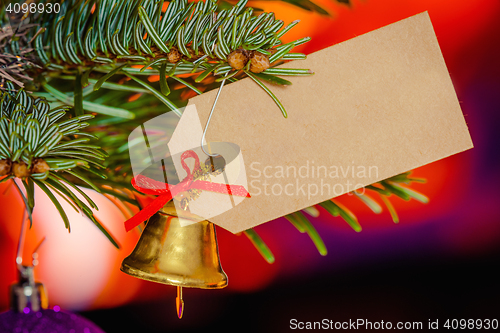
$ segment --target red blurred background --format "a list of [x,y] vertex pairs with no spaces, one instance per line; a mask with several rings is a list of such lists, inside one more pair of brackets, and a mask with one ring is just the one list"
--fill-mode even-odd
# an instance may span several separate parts
[[[138,233],[125,234],[120,224],[123,218],[115,207],[104,199],[99,200],[101,209],[98,214],[124,246],[120,252],[113,248],[92,224],[76,213],[71,216],[72,232],[68,235],[53,206],[38,192],[34,228],[27,233],[26,254],[30,252],[42,237],[47,236],[47,241],[40,250],[40,264],[36,270],[37,279],[46,283],[52,307],[57,304],[69,310],[80,311],[108,332],[136,331],[195,330],[202,328],[249,328],[260,331],[280,331],[288,329],[290,319],[319,321],[326,318],[338,321],[361,318],[386,321],[421,320],[444,318],[493,318],[500,313],[499,273],[495,270],[500,254],[500,213],[498,140],[500,71],[500,2],[496,0],[457,1],[415,0],[400,1],[382,0],[356,0],[349,6],[329,0],[319,0],[315,2],[327,9],[331,16],[309,12],[279,1],[251,1],[250,5],[270,11],[287,23],[299,18],[302,22],[289,33],[288,40],[311,35],[312,41],[303,46],[302,51],[310,53],[428,10],[476,148],[415,170],[414,175],[428,180],[427,184],[416,184],[414,188],[430,197],[429,205],[392,199],[402,221],[395,226],[387,212],[378,215],[348,196],[338,199],[356,213],[364,230],[357,234],[342,219],[331,217],[323,211],[313,222],[327,244],[328,256],[321,257],[306,234],[301,234],[283,218],[256,228],[276,256],[276,262],[270,265],[263,260],[245,236],[236,236],[218,227],[219,248],[222,264],[230,280],[229,286],[221,291],[186,290],[184,294],[186,305],[184,317],[180,322],[175,315],[175,288],[137,280],[118,271],[121,260],[131,252],[138,238]],[[0,190],[0,311],[8,308],[8,285],[15,280],[15,253],[23,205],[12,187],[4,193],[6,186],[2,183]]]

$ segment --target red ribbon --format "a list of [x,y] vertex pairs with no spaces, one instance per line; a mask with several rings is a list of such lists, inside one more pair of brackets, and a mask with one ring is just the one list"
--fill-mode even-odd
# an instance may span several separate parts
[[178,194],[191,189],[195,189],[245,197],[250,197],[250,195],[242,185],[234,185],[215,183],[199,180],[193,180],[193,175],[184,160],[190,157],[195,160],[194,170],[201,168],[197,154],[190,149],[181,155],[181,162],[183,169],[187,172],[187,176],[178,184],[173,186],[168,184],[151,179],[142,175],[133,178],[131,182],[135,189],[142,193],[152,195],[159,195],[152,202],[131,218],[124,222],[126,231],[129,231],[148,219],[157,212],[169,201]]

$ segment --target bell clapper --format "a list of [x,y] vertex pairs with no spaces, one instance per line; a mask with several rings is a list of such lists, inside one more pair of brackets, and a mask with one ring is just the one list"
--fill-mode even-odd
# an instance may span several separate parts
[[177,286],[177,290],[176,305],[176,309],[179,320],[180,319],[182,318],[184,307],[184,302],[182,298],[182,288],[181,286]]

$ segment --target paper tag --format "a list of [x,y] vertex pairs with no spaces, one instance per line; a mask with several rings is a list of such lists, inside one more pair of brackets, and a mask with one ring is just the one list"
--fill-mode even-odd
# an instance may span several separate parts
[[[316,74],[308,77],[287,77],[294,85],[284,87],[268,85],[288,111],[288,119],[284,118],[270,97],[249,78],[226,86],[221,94],[206,137],[208,142],[223,141],[237,143],[245,157],[244,162],[251,196],[234,208],[209,220],[234,233],[239,232],[315,204],[471,148],[472,142],[455,92],[428,15],[422,13],[310,55],[307,60],[290,62],[280,67],[291,68],[309,68]],[[211,91],[190,100],[189,104],[196,105],[202,124],[205,124],[217,91]]]

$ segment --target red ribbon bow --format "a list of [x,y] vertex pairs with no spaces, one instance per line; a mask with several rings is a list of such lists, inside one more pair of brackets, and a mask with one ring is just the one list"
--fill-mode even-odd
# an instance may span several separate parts
[[152,202],[131,218],[124,223],[126,231],[129,231],[148,219],[157,212],[169,201],[179,193],[192,189],[204,190],[213,192],[246,197],[250,197],[250,195],[242,185],[234,185],[215,183],[199,180],[193,180],[193,174],[185,162],[185,159],[190,157],[195,159],[195,163],[194,170],[200,168],[200,164],[197,154],[191,150],[188,150],[181,155],[181,162],[183,169],[187,172],[187,176],[178,184],[173,186],[168,184],[151,179],[142,175],[133,178],[131,182],[134,188],[143,194],[158,195]]

